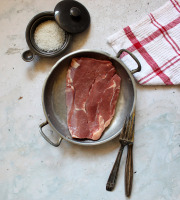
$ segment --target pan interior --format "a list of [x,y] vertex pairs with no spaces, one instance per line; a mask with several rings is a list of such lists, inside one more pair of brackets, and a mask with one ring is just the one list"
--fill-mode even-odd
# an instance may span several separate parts
[[[44,109],[47,119],[49,123],[56,132],[60,134],[60,136],[71,142],[76,143],[83,145],[93,145],[103,143],[110,140],[114,138],[119,134],[124,122],[125,118],[129,115],[133,108],[134,100],[134,87],[131,79],[122,62],[102,53],[96,52],[78,52],[80,53],[71,54],[63,59],[56,63],[45,83],[43,95],[43,101]],[[116,110],[114,117],[110,125],[106,129],[100,139],[96,141],[88,140],[78,140],[72,138],[68,129],[67,122],[66,101],[65,96],[66,78],[66,74],[71,62],[72,58],[76,57],[86,57],[104,60],[110,60],[115,67],[118,75],[121,77],[121,85],[119,98],[117,103]]]

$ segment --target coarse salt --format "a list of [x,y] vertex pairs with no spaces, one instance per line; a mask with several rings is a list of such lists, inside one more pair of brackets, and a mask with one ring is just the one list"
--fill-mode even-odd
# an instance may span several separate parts
[[37,27],[34,33],[34,40],[36,44],[40,49],[48,52],[57,50],[58,49],[63,45],[65,38],[65,32],[58,26],[56,22],[52,20],[47,20],[49,21],[46,21],[37,26]]

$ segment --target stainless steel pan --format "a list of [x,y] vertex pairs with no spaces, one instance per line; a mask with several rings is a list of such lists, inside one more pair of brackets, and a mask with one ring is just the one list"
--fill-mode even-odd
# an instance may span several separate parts
[[[118,136],[122,128],[126,116],[130,114],[134,111],[136,102],[136,84],[132,74],[133,74],[141,70],[141,66],[139,62],[135,56],[130,52],[124,49],[121,49],[116,58],[106,53],[94,50],[82,50],[76,51],[65,56],[58,61],[53,67],[51,71],[44,84],[42,95],[42,102],[45,115],[47,121],[39,125],[41,134],[47,142],[54,146],[58,147],[63,139],[76,144],[83,145],[96,145],[104,143],[109,141]],[[114,117],[110,125],[104,132],[101,138],[97,141],[87,140],[73,139],[70,134],[67,124],[67,118],[65,96],[66,76],[67,70],[70,65],[72,58],[76,57],[86,57],[105,60],[110,60],[115,67],[118,75],[121,77],[121,86],[119,98],[117,103],[116,110]],[[119,58],[120,54],[125,51],[130,54],[130,55],[136,62],[138,66],[135,70],[130,71],[127,67]],[[59,134],[59,141],[56,143],[52,142],[45,134],[43,131],[43,127],[48,124],[49,124],[56,133]]]

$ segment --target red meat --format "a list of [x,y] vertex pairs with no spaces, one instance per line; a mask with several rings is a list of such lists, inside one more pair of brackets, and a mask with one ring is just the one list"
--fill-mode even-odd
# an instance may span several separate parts
[[67,121],[69,130],[73,138],[98,140],[101,136],[104,130],[110,123],[114,115],[120,89],[120,77],[117,75],[114,67],[110,61],[102,60],[98,60],[90,58],[74,58],[72,60],[70,68],[68,69],[66,83],[66,94],[67,116]]

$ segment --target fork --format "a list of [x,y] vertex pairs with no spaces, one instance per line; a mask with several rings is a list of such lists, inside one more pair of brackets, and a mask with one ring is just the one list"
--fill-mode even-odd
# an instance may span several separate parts
[[119,168],[120,163],[123,151],[125,146],[128,145],[133,144],[134,131],[135,116],[135,111],[131,116],[127,117],[126,116],[125,122],[121,131],[120,134],[119,138],[120,146],[116,159],[110,174],[106,185],[106,190],[111,191],[114,189],[116,182],[118,174]]

